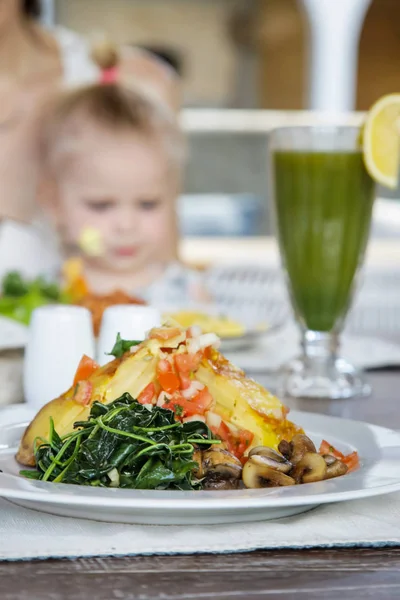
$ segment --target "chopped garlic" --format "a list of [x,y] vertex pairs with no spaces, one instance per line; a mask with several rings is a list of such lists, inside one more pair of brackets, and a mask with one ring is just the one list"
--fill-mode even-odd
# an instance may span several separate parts
[[199,337],[202,333],[202,329],[201,327],[197,325],[194,325],[190,327],[189,330],[190,333],[193,338]]
[[115,488],[119,487],[120,479],[119,473],[117,469],[113,467],[107,474],[111,482],[109,487],[111,487]]
[[166,399],[171,399],[172,397],[171,395],[164,391],[161,391],[159,395],[156,403],[158,407],[163,407],[164,403],[165,403]]
[[194,415],[183,419],[182,418],[182,422],[185,423],[191,422],[200,421],[204,423],[206,422],[204,416],[197,414]]
[[206,417],[206,421],[208,426],[213,429],[218,430],[221,424],[222,420],[222,418],[218,414],[211,411],[208,411]]
[[186,399],[189,399],[196,395],[200,390],[204,389],[205,385],[195,380],[191,381],[190,386],[186,389],[181,391],[182,396]]
[[212,346],[216,348],[220,346],[220,338],[216,334],[212,333],[206,333],[208,334],[203,334],[195,338],[191,338],[187,340],[187,345],[189,353],[196,353],[200,350]]

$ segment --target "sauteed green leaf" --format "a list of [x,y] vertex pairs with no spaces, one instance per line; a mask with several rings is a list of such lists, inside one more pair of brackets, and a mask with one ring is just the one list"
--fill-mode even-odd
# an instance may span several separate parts
[[54,423],[50,423],[49,440],[38,440],[35,451],[36,471],[21,471],[21,475],[33,479],[83,485],[140,489],[173,489],[188,490],[201,488],[201,481],[194,478],[193,471],[198,465],[193,458],[196,447],[207,448],[220,440],[214,440],[208,427],[201,421],[182,423],[175,420],[174,412],[158,407],[149,407],[142,405],[127,393],[108,405],[94,402],[88,420],[74,423],[75,431],[61,438],[54,429]]

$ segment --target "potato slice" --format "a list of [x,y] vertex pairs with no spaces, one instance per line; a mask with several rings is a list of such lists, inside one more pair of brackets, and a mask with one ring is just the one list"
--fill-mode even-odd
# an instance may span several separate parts
[[28,466],[35,466],[34,451],[34,443],[36,438],[49,439],[50,417],[52,417],[56,431],[61,436],[71,432],[76,421],[82,421],[88,418],[91,406],[95,400],[109,404],[127,391],[136,399],[141,391],[154,379],[157,359],[145,348],[140,350],[135,354],[127,354],[121,359],[117,359],[106,365],[94,373],[89,379],[93,385],[92,397],[89,406],[82,406],[73,400],[74,391],[73,387],[60,397],[45,405],[35,417],[24,433],[16,458],[22,464]]

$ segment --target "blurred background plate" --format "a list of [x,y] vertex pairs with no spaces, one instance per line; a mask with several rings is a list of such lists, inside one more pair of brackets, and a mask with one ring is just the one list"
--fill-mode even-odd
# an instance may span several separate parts
[[171,316],[186,328],[197,324],[205,334],[211,332],[218,334],[222,342],[221,350],[225,352],[245,349],[255,344],[264,336],[268,336],[282,327],[288,316],[286,303],[274,302],[266,302],[264,297],[251,298],[250,294],[243,297],[231,296],[227,293],[222,297],[218,292],[220,286],[225,287],[222,279],[214,288],[216,302],[207,304],[174,305],[170,304],[158,306],[164,316]]
[[28,332],[28,327],[8,318],[0,316],[0,352],[11,350],[24,349],[27,342]]

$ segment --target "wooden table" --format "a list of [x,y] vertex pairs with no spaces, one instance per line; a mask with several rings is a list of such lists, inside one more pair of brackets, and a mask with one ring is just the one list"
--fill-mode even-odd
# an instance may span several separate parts
[[[385,549],[313,550],[289,551],[263,551],[232,555],[210,555],[166,557],[143,557],[116,559],[93,559],[0,563],[0,600],[113,600],[184,600],[221,599],[250,600],[254,598],[270,598],[282,600],[369,600],[400,599],[400,548]],[[400,370],[370,373],[369,378],[374,388],[374,394],[368,399],[331,402],[299,402],[295,408],[368,421],[381,425],[400,429]]]

